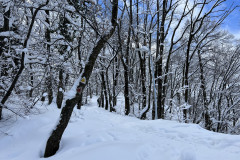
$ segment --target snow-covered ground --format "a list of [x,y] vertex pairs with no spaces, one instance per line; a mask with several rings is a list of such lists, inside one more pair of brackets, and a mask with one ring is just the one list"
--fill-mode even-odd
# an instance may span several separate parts
[[[71,121],[64,133],[60,148],[56,155],[47,159],[54,160],[240,160],[240,136],[228,135],[210,132],[203,129],[200,126],[192,124],[182,124],[172,121],[163,120],[149,121],[143,121],[136,118],[119,115],[115,113],[111,113],[97,107],[96,98],[93,98],[89,105],[84,106],[81,111],[75,110],[72,116]],[[8,136],[2,134],[0,138],[0,160],[36,160],[41,159],[48,136],[55,125],[59,116],[60,111],[53,105],[48,107],[48,111],[43,114],[28,117],[30,118],[18,120],[11,128],[7,130]]]

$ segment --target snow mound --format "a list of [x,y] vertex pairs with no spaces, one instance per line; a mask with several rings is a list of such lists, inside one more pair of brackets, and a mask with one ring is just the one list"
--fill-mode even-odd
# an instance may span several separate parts
[[[199,126],[194,124],[181,124],[176,122],[164,120],[146,121],[142,121],[132,117],[122,116],[115,113],[109,113],[109,112],[97,107],[96,98],[93,98],[90,104],[82,107],[82,111],[75,110],[72,116],[69,124],[64,134],[61,142],[61,146],[57,154],[47,159],[52,160],[239,160],[240,154],[240,136],[228,135],[210,132],[203,129]],[[49,110],[45,113],[40,115],[30,116],[29,119],[23,119],[14,124],[7,132],[10,136],[1,135],[0,140],[0,160],[38,160],[42,157],[46,141],[58,118],[60,113],[56,106],[49,106]]]

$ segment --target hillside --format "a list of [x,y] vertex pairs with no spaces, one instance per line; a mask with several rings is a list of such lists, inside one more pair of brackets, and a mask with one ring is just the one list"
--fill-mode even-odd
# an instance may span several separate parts
[[[96,98],[93,98],[89,105],[85,105],[80,112],[75,110],[72,116],[71,121],[63,136],[60,149],[55,156],[47,159],[52,160],[239,160],[240,154],[240,136],[227,135],[210,132],[194,124],[181,124],[176,122],[164,120],[146,121],[142,121],[136,118],[123,116],[109,112],[97,107]],[[18,120],[10,129],[6,131],[9,135],[1,135],[0,142],[0,160],[37,160],[41,157],[49,134],[57,121],[60,111],[53,106],[48,106],[48,110],[43,114],[31,116],[25,119]]]

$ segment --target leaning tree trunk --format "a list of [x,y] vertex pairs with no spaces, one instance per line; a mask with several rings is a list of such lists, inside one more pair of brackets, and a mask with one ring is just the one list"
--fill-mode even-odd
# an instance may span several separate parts
[[[53,131],[47,142],[45,152],[44,157],[49,157],[55,154],[59,148],[59,144],[64,131],[66,128],[70,119],[74,107],[79,101],[82,93],[76,93],[75,97],[71,99],[66,100],[66,103],[61,112],[60,119],[60,120],[57,126]],[[109,39],[113,33],[114,29],[111,33],[111,35],[105,35],[104,38],[100,39],[97,44],[94,48],[89,58],[89,61],[86,66],[82,75],[82,77],[84,77],[86,78],[86,82],[88,81],[92,72],[94,64],[97,58],[97,57],[105,43],[107,39]],[[80,82],[77,88],[78,88],[82,91],[81,92],[85,89],[86,84]]]
[[44,157],[49,157],[55,154],[59,148],[59,144],[61,140],[63,134],[67,126],[71,116],[74,107],[78,102],[80,98],[80,91],[82,92],[84,89],[89,79],[93,69],[96,60],[100,52],[104,46],[107,41],[113,34],[117,25],[118,4],[118,0],[113,0],[112,13],[112,20],[111,22],[113,27],[111,29],[107,34],[103,35],[96,45],[93,49],[92,52],[89,57],[88,62],[79,78],[81,79],[81,77],[82,77],[86,79],[85,83],[83,83],[79,82],[79,84],[77,88],[75,97],[71,99],[66,100],[66,103],[61,112],[60,119],[58,124],[51,134],[47,142],[45,150]]

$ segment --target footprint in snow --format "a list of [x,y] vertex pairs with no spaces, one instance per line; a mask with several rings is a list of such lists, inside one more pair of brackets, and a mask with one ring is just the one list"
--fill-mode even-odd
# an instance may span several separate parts
[[196,155],[194,151],[192,150],[183,150],[180,155],[180,156],[179,160],[196,160]]

